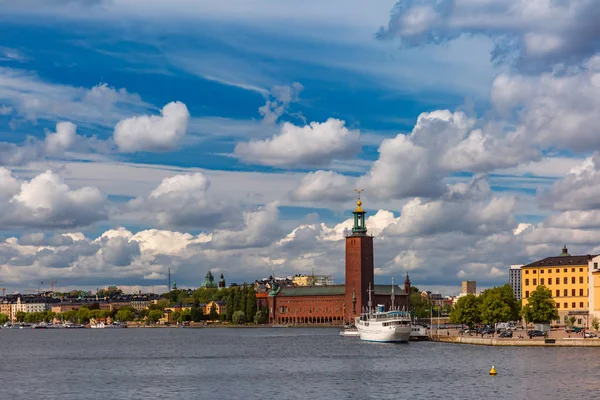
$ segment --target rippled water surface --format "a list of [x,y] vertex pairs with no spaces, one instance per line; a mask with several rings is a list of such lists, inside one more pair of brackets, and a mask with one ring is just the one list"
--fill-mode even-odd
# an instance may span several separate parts
[[[598,380],[595,373],[600,363],[600,348],[510,348],[431,343],[381,344],[361,342],[358,338],[339,338],[337,329],[283,329],[134,329],[100,330],[0,330],[0,375],[2,382],[2,398],[49,399],[297,399],[555,399],[598,398]],[[493,364],[498,371],[498,376],[490,377],[487,372]]]

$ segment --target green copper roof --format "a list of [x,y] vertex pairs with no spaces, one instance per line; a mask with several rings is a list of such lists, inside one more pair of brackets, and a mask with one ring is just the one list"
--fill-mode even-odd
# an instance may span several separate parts
[[286,287],[282,287],[279,296],[316,296],[341,295],[345,294],[345,285],[332,285],[330,286],[306,286]]
[[[391,291],[392,285],[379,284],[375,284],[377,285],[374,285],[374,294],[377,295],[386,295],[391,296]],[[395,295],[399,295],[403,294],[403,288],[398,285],[394,285],[394,293]]]

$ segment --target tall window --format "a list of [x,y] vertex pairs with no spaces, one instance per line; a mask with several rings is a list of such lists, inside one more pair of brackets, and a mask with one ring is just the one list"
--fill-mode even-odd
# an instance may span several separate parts
[[540,285],[544,285],[544,278],[541,278],[540,281]]
[[529,274],[529,270],[525,270],[525,274]]
[[563,292],[565,297],[569,296],[568,295],[568,290],[566,289],[565,288]]
[[574,277],[571,278],[571,283],[574,284],[576,283],[576,278]]
[[584,307],[583,302],[580,302],[580,308],[582,309]]
[[583,276],[580,276],[579,279],[579,283],[581,284],[585,283],[582,281],[584,281]]
[[533,281],[533,285],[536,286],[537,284],[537,279],[534,278]]
[[575,268],[572,268],[572,272],[575,272]]
[[544,270],[542,270],[544,269],[540,270],[540,274],[544,274]]
[[566,273],[567,272],[567,268],[563,268],[565,269],[562,271]]
[[560,303],[556,303],[556,307],[559,308],[560,308]]
[[526,291],[525,293],[525,297],[528,298],[529,296],[529,291]]
[[579,272],[583,272],[583,268],[581,268],[580,267]]
[[556,297],[560,297],[560,290],[556,290]]
[[556,271],[556,273],[560,273],[560,269],[557,268]]
[[576,307],[576,303],[574,302],[572,302],[572,308],[575,309]]
[[579,291],[579,296],[584,296],[584,291],[585,290],[581,289]]
[[564,304],[564,308],[567,309],[568,307],[568,303],[565,302]]
[[525,279],[525,285],[528,286],[529,284],[529,279]]
[[576,296],[576,291],[577,290],[573,289],[571,291],[572,295],[571,293],[572,296]]
[[552,278],[548,278],[548,284],[551,285],[552,285]]
[[563,283],[566,284],[568,283],[568,278],[566,277],[563,278]]

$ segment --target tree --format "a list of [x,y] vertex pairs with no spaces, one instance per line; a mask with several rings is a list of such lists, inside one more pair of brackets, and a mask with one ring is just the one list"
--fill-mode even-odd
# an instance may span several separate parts
[[257,324],[263,324],[267,323],[268,318],[267,311],[265,308],[261,308],[261,309],[257,311],[254,317],[254,323]]
[[421,293],[417,292],[411,292],[410,297],[410,305],[412,314],[415,318],[420,319],[429,318],[431,313],[431,304],[428,298],[421,297]]
[[234,294],[233,290],[230,290],[230,292],[227,298],[226,305],[226,320],[228,321],[232,321],[232,317],[234,312],[234,303],[235,299],[234,298]]
[[17,322],[23,322],[25,319],[27,313],[26,313],[22,311],[18,311],[15,315]]
[[240,303],[239,310],[244,312],[245,313],[246,313],[246,309],[247,299],[248,289],[245,283],[244,284],[240,293]]
[[181,314],[179,311],[173,311],[171,314],[171,321],[178,322],[180,318]]
[[235,288],[234,293],[234,313],[237,311],[241,311],[241,291],[239,288]]
[[480,312],[481,320],[483,323],[495,326],[496,323],[501,322],[505,322],[511,320],[512,314],[511,308],[503,299],[501,295],[498,291],[492,291],[485,295],[480,301]]
[[573,329],[574,326],[576,321],[576,317],[574,316],[572,316],[567,319],[567,326],[569,329]]
[[600,327],[600,319],[598,317],[594,316],[591,321],[591,324],[594,330],[597,331]]
[[454,324],[464,324],[472,328],[481,322],[481,318],[478,298],[472,294],[467,294],[466,296],[460,297],[450,312],[450,322]]
[[209,319],[212,321],[217,321],[219,318],[219,314],[217,313],[217,309],[215,304],[213,302],[213,306],[212,304],[209,315]]
[[189,312],[191,321],[195,322],[199,322],[203,320],[204,320],[204,312],[202,307],[197,307],[193,306]]
[[244,312],[242,311],[235,311],[232,318],[232,322],[235,324],[245,324],[246,322],[246,317]]
[[254,285],[251,285],[248,290],[247,294],[247,298],[245,311],[245,315],[250,316],[254,316],[257,312],[257,307],[256,292],[254,288]]
[[157,322],[162,318],[163,314],[164,313],[160,310],[151,310],[148,314],[148,321],[152,323],[156,323]]
[[558,320],[559,317],[555,302],[552,298],[552,294],[550,290],[544,286],[539,286],[533,291],[528,299],[528,303],[523,308],[523,316],[527,322],[540,323],[549,323],[554,320]]
[[8,322],[9,319],[7,315],[5,314],[0,313],[0,324],[4,324]]
[[115,318],[119,321],[126,322],[131,321],[134,319],[135,315],[132,311],[124,308],[122,309],[121,309],[116,313]]

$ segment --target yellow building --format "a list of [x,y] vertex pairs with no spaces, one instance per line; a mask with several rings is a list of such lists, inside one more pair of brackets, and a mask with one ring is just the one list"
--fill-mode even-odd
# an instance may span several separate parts
[[295,275],[293,279],[293,284],[296,286],[311,286],[313,283],[313,278],[312,276],[304,275]]
[[[559,256],[545,258],[523,266],[521,270],[522,298],[522,305],[525,306],[531,293],[540,285],[546,286],[551,292],[559,313],[559,323],[564,324],[570,316],[576,316],[576,325],[583,326],[587,325],[590,308],[589,297],[589,264],[594,257],[590,255],[583,255],[573,256],[569,254],[566,245]],[[600,289],[600,279],[598,285]]]
[[204,314],[209,315],[212,308],[214,304],[217,314],[222,315],[226,314],[226,302],[224,301],[212,301],[210,302],[204,306]]
[[590,283],[589,284],[589,297],[590,311],[591,317],[594,317],[600,318],[600,255],[592,258],[589,262],[589,274],[588,278]]

